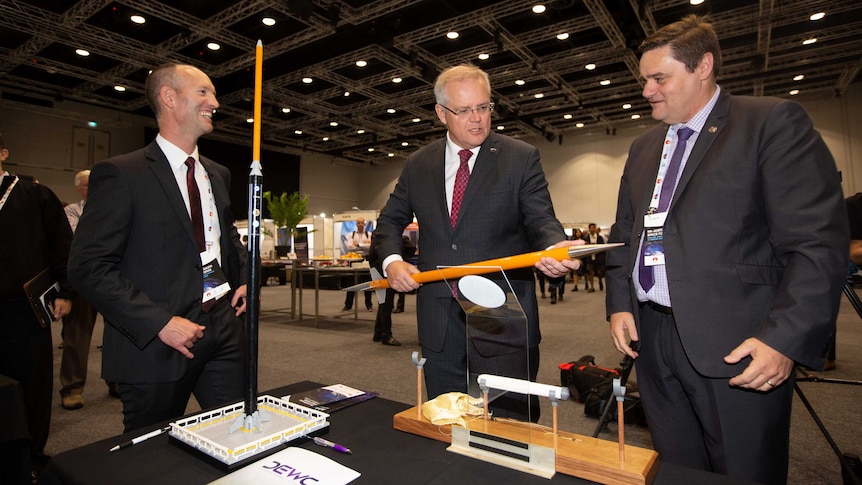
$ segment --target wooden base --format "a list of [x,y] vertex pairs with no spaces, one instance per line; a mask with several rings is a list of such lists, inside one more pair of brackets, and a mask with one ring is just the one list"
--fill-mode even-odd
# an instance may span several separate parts
[[[505,420],[489,421],[479,418],[468,422],[469,429],[522,442],[527,442],[554,449],[556,453],[556,471],[565,474],[605,484],[633,484],[646,485],[651,484],[659,468],[658,455],[655,451],[627,445],[625,447],[625,463],[620,463],[619,454],[619,447],[617,443],[571,433],[559,432],[555,435],[544,427],[527,423]],[[399,430],[451,444],[451,425],[438,426],[433,424],[424,417],[419,417],[417,408],[413,407],[395,415],[393,419],[394,428]]]

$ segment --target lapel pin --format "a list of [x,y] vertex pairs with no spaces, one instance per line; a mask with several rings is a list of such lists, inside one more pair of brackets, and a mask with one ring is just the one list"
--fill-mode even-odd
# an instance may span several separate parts
[[710,126],[708,130],[709,132],[709,133],[713,134],[717,132],[717,127],[715,126]]

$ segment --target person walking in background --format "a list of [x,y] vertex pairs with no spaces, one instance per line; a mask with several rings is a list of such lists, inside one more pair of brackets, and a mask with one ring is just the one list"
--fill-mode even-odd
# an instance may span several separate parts
[[[63,324],[62,337],[64,345],[62,351],[60,370],[60,380],[61,384],[60,395],[63,408],[69,410],[81,409],[85,403],[82,396],[87,375],[87,365],[91,342],[92,333],[95,325],[97,313],[93,307],[82,295],[78,294],[74,299],[72,308],[69,314],[63,318]],[[77,202],[66,205],[64,209],[74,235],[87,198],[90,170],[85,170],[77,173],[74,180],[75,188],[81,199]],[[117,383],[108,383],[109,394],[114,397],[119,397]]]
[[[417,289],[418,332],[425,364],[424,375],[429,399],[447,392],[467,392],[467,359],[472,373],[493,369],[494,373],[534,381],[538,372],[540,332],[533,268],[507,271],[508,278],[527,316],[529,333],[520,340],[485,348],[481,353],[467,349],[465,314],[446,282],[417,284],[410,275],[442,265],[456,265],[554,247],[580,244],[566,239],[563,228],[555,216],[536,147],[491,131],[491,118],[494,107],[488,74],[472,65],[459,65],[442,71],[435,82],[436,114],[447,129],[446,136],[409,156],[394,190],[378,219],[375,232],[384,271],[393,289],[404,293]],[[413,220],[414,214],[421,230],[421,247],[417,267],[402,260],[402,232]],[[506,396],[495,401],[497,415],[538,419],[537,400],[531,400],[536,407],[528,412],[524,398]],[[562,276],[580,265],[576,260],[557,261],[544,257],[537,267],[550,277]]]
[[[364,218],[360,217],[356,219],[356,229],[346,236],[346,245],[349,251],[358,253],[364,257],[368,257],[371,244],[371,233],[365,229],[366,223]],[[355,292],[347,292],[345,296],[345,301],[342,311],[348,311],[352,310],[355,296]],[[373,312],[372,296],[372,292],[366,291],[364,292],[365,305],[368,312]],[[368,282],[368,279],[363,280]]]
[[[643,96],[651,103],[653,119],[662,122],[633,141],[621,180],[616,218],[608,240],[626,244],[607,253],[607,305],[612,341],[618,350],[636,359],[638,386],[653,443],[663,461],[759,483],[784,484],[787,478],[789,433],[794,382],[794,363],[822,369],[832,336],[847,268],[848,227],[839,176],[830,152],[804,109],[797,103],[777,98],[733,96],[715,82],[722,64],[719,43],[711,24],[694,14],[659,30],[641,44],[640,72],[644,80]],[[629,344],[629,339],[640,342],[636,353]]]
[[[159,136],[145,148],[100,162],[92,168],[87,203],[77,228],[69,263],[69,280],[105,318],[102,377],[119,383],[126,432],[182,416],[192,393],[204,409],[242,400],[243,383],[242,314],[246,308],[247,253],[235,227],[228,194],[231,175],[227,168],[199,155],[197,138],[212,131],[212,115],[218,106],[212,82],[206,74],[190,65],[166,64],[152,70],[145,83],[147,97],[159,125]],[[222,283],[221,272],[231,288],[228,293],[205,301],[205,278]]]
[[[604,291],[604,286],[603,282],[605,266],[605,253],[599,253],[588,256],[584,259],[585,273],[585,289],[589,292],[595,292],[595,279],[598,279],[599,289]],[[588,232],[582,237],[587,244],[604,244],[606,239],[600,234],[599,229],[595,223],[588,224]]]
[[50,325],[43,326],[31,306],[24,289],[26,283],[47,269],[59,284],[59,295],[53,305],[53,320],[64,317],[70,312],[75,294],[67,279],[66,265],[72,240],[72,232],[60,201],[48,187],[22,179],[4,170],[2,166],[10,153],[0,133],[0,269],[0,370],[0,374],[18,381],[22,390],[30,442],[29,453],[21,459],[30,461],[19,467],[26,472],[31,466],[34,477],[49,458],[44,451],[50,429],[53,388],[53,374],[52,337]]

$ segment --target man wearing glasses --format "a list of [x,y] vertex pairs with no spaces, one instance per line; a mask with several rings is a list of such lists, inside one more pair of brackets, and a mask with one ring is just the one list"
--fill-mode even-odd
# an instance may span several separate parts
[[[427,393],[430,399],[447,392],[466,392],[468,358],[471,373],[490,373],[535,381],[539,362],[538,345],[540,340],[537,305],[532,267],[506,273],[527,317],[527,335],[520,329],[495,329],[512,337],[496,346],[480,346],[466,341],[465,315],[445,282],[427,283],[421,287],[411,278],[411,274],[434,269],[442,265],[456,265],[583,242],[567,241],[562,226],[556,219],[536,148],[521,141],[491,132],[491,118],[494,106],[490,98],[490,82],[486,73],[471,65],[459,65],[443,71],[435,82],[436,114],[448,131],[447,136],[419,150],[408,158],[396,186],[379,218],[374,242],[390,284],[395,291],[408,292],[418,288],[417,303],[418,332],[423,355],[427,360],[424,368]],[[402,230],[413,220],[414,213],[420,228],[418,268],[400,259]],[[528,414],[525,400],[505,397],[495,401],[495,415],[537,420],[539,414],[536,400]],[[550,277],[557,277],[578,268],[579,261],[560,262],[546,258],[535,266]]]

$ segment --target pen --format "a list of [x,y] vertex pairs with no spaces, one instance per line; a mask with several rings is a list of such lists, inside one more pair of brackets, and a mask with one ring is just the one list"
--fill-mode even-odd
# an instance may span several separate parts
[[163,428],[157,429],[151,432],[135,438],[129,441],[122,443],[111,448],[109,452],[112,452],[126,448],[137,444],[154,437],[159,435],[169,430],[171,426],[168,426]]
[[343,446],[327,440],[319,437],[314,437],[313,439],[314,443],[320,446],[331,448],[339,452],[348,454],[352,454],[351,450]]

